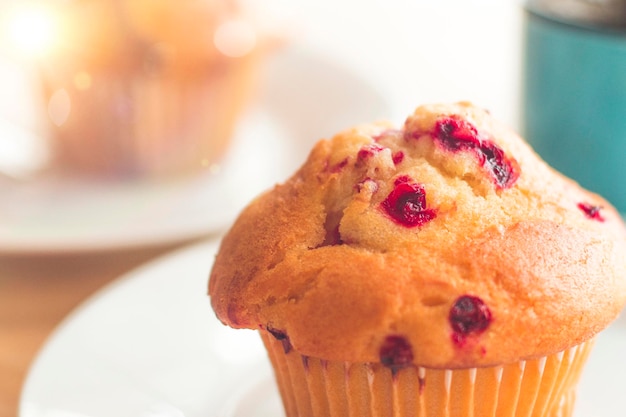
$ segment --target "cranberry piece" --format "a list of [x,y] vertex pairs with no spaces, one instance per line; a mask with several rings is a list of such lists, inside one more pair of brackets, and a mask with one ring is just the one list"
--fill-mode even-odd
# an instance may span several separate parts
[[369,144],[371,145],[366,145],[361,148],[358,153],[358,159],[361,160],[371,157],[385,149],[385,148],[377,144]]
[[470,151],[474,153],[478,159],[480,165],[484,167],[489,172],[498,188],[510,188],[515,183],[519,176],[519,170],[517,162],[513,159],[509,159],[501,148],[491,141],[481,138],[479,132],[472,124],[458,116],[452,116],[439,119],[436,123],[433,136],[445,149],[453,152],[464,151]]
[[402,175],[398,177],[397,177],[395,181],[394,180],[394,185],[396,185],[396,186],[400,184],[405,183],[413,182],[412,178],[410,176],[406,175]]
[[286,333],[286,332],[279,330],[275,329],[268,325],[267,327],[266,325],[266,330],[276,338],[276,339],[282,343],[283,349],[285,354],[289,353],[290,352],[292,347],[289,338]]
[[488,307],[479,297],[468,295],[462,295],[454,303],[449,313],[449,321],[453,330],[452,340],[461,347],[464,343],[468,335],[479,334],[487,329],[492,319],[492,315]]
[[379,351],[380,360],[383,365],[394,369],[398,369],[411,364],[413,360],[413,356],[412,347],[405,337],[397,335],[388,335],[384,341]]
[[604,222],[605,220],[600,211],[601,211],[602,207],[593,205],[589,203],[581,202],[583,203],[578,203],[577,207],[584,212],[585,215],[589,218],[600,222]]
[[440,119],[436,122],[435,129],[435,136],[446,149],[453,151],[457,151],[469,149],[474,149],[479,147],[481,143],[478,137],[478,131],[472,124],[457,116],[453,116]]
[[327,160],[325,164],[324,171],[326,172],[330,172],[331,174],[335,173],[339,173],[348,163],[349,161],[348,157],[347,157],[343,159],[343,160],[336,164],[332,166],[329,165],[329,161]]
[[479,150],[481,157],[481,165],[485,166],[491,174],[496,184],[500,188],[508,188],[513,185],[519,176],[516,162],[509,161],[504,154],[503,150],[491,142],[485,141]]
[[396,222],[406,227],[410,227],[421,226],[437,217],[435,210],[426,208],[426,197],[424,187],[420,184],[414,183],[408,176],[401,176],[395,182],[395,188],[381,204],[382,207],[391,218]]
[[401,163],[404,159],[405,154],[401,151],[399,151],[392,155],[392,158],[394,165],[397,165]]

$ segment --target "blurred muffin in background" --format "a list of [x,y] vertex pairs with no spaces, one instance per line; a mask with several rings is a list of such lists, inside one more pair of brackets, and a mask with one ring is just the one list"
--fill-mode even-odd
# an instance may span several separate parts
[[104,178],[121,179],[175,176],[197,173],[211,164],[225,151],[238,119],[254,90],[258,66],[266,48],[252,18],[238,2],[223,0],[183,0],[175,2],[164,0],[74,0],[56,5],[57,38],[40,66],[52,137],[51,143],[55,166],[65,171]]

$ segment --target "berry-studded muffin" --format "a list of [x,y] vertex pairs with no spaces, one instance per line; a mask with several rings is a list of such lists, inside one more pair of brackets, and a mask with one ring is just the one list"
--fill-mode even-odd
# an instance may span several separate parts
[[318,143],[303,166],[289,180],[258,197],[244,211],[223,240],[210,277],[209,289],[212,305],[220,321],[232,327],[258,329],[267,348],[288,417],[403,416],[500,416],[570,417],[577,380],[596,335],[617,317],[626,302],[626,231],[620,217],[607,201],[585,190],[547,166],[520,137],[493,119],[489,113],[468,103],[420,106],[399,129],[383,123],[360,126]]

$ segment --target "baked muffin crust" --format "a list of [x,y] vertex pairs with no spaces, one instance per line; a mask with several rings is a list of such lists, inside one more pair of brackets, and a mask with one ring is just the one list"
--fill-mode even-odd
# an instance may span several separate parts
[[521,138],[493,119],[487,112],[468,103],[420,106],[399,130],[384,122],[352,128],[316,145],[305,164],[289,180],[258,197],[244,211],[223,240],[210,277],[209,292],[217,317],[230,327],[268,330],[301,354],[328,360],[355,362],[381,362],[396,366],[409,363],[432,368],[453,368],[495,365],[556,353],[590,339],[617,317],[626,302],[626,232],[621,218],[609,203],[546,166]]

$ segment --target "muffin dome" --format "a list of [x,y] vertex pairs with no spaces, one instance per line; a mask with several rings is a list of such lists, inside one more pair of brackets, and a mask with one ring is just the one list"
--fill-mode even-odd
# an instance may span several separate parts
[[619,215],[604,199],[585,190],[546,165],[521,138],[494,120],[487,112],[468,103],[419,106],[400,130],[385,123],[363,125],[317,143],[304,165],[289,180],[258,197],[243,212],[223,240],[210,277],[209,292],[213,308],[221,322],[236,328],[264,329],[301,354],[322,359],[353,362],[379,362],[393,367],[411,363],[431,368],[458,368],[501,364],[548,355],[587,341],[614,320],[626,302],[626,231]]

